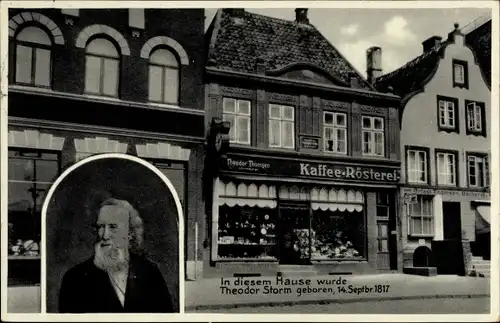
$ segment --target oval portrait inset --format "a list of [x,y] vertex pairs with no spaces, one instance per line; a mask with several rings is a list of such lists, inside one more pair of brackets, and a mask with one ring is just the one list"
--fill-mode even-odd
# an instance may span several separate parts
[[43,207],[42,218],[45,222],[44,245],[46,306],[47,313],[179,313],[180,230],[183,216],[180,201],[170,181],[154,166],[136,157],[118,154],[107,154],[89,157],[68,168],[52,186]]

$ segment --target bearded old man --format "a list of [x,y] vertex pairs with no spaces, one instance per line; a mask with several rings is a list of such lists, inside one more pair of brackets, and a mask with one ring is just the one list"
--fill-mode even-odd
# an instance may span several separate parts
[[63,278],[59,295],[59,313],[172,313],[173,308],[166,284],[162,275],[157,266],[142,255],[143,229],[143,222],[138,213],[127,201],[111,198],[107,198],[100,206],[95,227],[97,240],[94,246],[94,255],[86,261],[73,267],[66,272]]

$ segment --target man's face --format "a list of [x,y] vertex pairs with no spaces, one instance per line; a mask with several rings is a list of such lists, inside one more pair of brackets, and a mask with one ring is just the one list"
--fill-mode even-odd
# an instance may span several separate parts
[[107,248],[115,247],[116,248],[124,248],[128,247],[129,221],[129,216],[127,210],[119,206],[103,206],[99,212],[97,222],[97,229],[98,241],[102,247]]

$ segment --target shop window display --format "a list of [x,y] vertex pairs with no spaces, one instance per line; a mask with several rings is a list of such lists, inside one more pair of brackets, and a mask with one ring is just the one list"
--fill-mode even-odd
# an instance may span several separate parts
[[236,206],[230,207],[225,205],[219,207],[218,248],[218,260],[277,260],[276,247],[276,209],[242,206]]
[[313,212],[312,226],[311,231],[311,260],[362,260],[366,259],[365,248],[366,238],[363,212],[345,212],[317,210]]
[[[9,150],[8,175],[8,217],[9,285],[39,284],[39,270],[41,227],[41,211],[42,205],[51,184],[60,173],[59,154],[36,151]],[[24,260],[32,260],[27,262]]]

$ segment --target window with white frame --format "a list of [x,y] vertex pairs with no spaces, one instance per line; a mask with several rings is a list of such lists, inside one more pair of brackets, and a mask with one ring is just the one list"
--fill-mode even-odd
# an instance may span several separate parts
[[456,118],[455,113],[455,102],[451,101],[443,100],[439,100],[439,124],[440,128],[449,129],[455,129],[456,125],[455,122]]
[[468,183],[470,187],[474,187],[481,188],[489,186],[489,164],[487,155],[482,155],[468,154],[467,158],[468,160]]
[[15,82],[20,84],[43,87],[51,87],[51,50],[52,42],[47,33],[40,28],[33,26],[29,26],[22,29],[17,35],[15,40],[16,44],[15,51]]
[[294,107],[274,104],[269,104],[269,147],[278,148],[289,148],[293,149],[295,146],[295,133],[294,129],[295,125],[294,118]]
[[454,79],[456,84],[464,84],[465,82],[465,67],[463,64],[457,63],[453,63],[453,67]]
[[456,154],[448,152],[437,152],[436,154],[438,178],[437,179],[438,185],[451,185],[455,186],[457,184],[456,175],[457,174],[456,169]]
[[468,88],[468,82],[469,84],[468,75],[468,65],[467,61],[465,61],[453,59],[452,61],[453,67],[453,76],[452,74],[453,82],[453,87],[466,88]]
[[426,150],[412,149],[407,149],[407,157],[408,183],[428,183],[428,165],[427,152]]
[[409,205],[409,234],[417,236],[430,236],[434,235],[433,217],[432,204],[432,197],[428,196],[418,195]]
[[484,111],[482,104],[477,102],[467,102],[466,106],[467,114],[467,128],[468,132],[479,133],[483,132],[483,109]]
[[119,70],[120,59],[118,51],[114,44],[110,41],[104,38],[95,38],[88,43],[86,47],[86,61],[85,84],[85,93],[115,97],[118,96]]
[[231,98],[223,98],[223,121],[228,121],[230,124],[230,130],[229,135],[231,143],[244,144],[250,145],[251,140],[250,122],[251,118],[251,105],[250,101],[244,100],[239,100]]
[[149,59],[149,101],[163,103],[178,104],[179,90],[179,64],[177,59],[173,52],[164,48],[160,48],[153,51]]
[[325,110],[323,123],[324,131],[324,147],[325,151],[330,152],[346,154],[347,152],[347,118],[345,113],[327,112]]
[[363,147],[363,155],[374,156],[384,156],[385,143],[384,142],[384,120],[382,117],[362,116],[362,125]]

